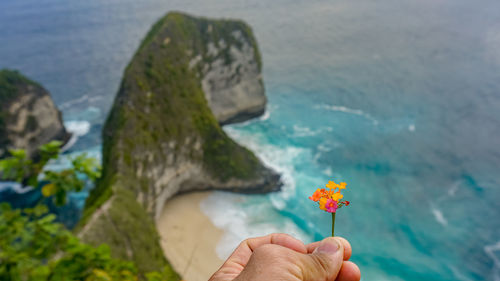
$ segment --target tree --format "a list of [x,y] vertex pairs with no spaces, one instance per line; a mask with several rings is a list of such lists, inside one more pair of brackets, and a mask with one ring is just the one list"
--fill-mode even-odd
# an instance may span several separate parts
[[[34,208],[18,209],[12,209],[8,203],[0,203],[0,280],[11,281],[39,281],[82,280],[87,281],[138,280],[137,270],[133,263],[112,258],[109,247],[104,244],[97,247],[93,247],[82,242],[61,224],[55,222],[56,216],[48,212],[48,208],[40,202]],[[68,192],[83,190],[86,178],[93,181],[100,177],[100,168],[96,160],[83,154],[72,159],[70,168],[59,171],[48,171],[43,169],[50,160],[58,158],[61,142],[54,141],[40,147],[40,152],[36,160],[28,159],[24,150],[10,150],[10,157],[0,160],[0,174],[4,179],[11,180],[35,187],[41,186],[41,192],[44,197],[51,197],[56,205],[65,205]],[[172,280],[179,280],[179,276],[167,268],[162,272],[153,272],[145,275],[148,281]]]

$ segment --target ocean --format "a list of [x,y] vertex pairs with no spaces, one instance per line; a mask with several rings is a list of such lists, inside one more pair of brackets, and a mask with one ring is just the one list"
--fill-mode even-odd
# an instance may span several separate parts
[[[100,130],[119,85],[122,72],[151,25],[168,11],[177,10],[203,16],[241,18],[252,26],[262,52],[264,67],[263,72],[269,103],[265,116],[224,128],[229,135],[250,148],[267,164],[283,174],[284,188],[278,193],[251,196],[216,192],[203,202],[201,207],[217,226],[227,231],[217,247],[218,256],[225,257],[238,242],[246,237],[275,232],[288,232],[308,243],[330,235],[330,217],[306,198],[330,179],[348,182],[345,198],[352,204],[337,213],[336,234],[348,238],[353,247],[353,261],[360,266],[363,280],[500,280],[500,1],[430,0],[327,1],[319,0],[222,0],[218,1],[108,0],[69,1],[59,0],[2,0],[0,4],[0,68],[14,68],[44,85],[62,110],[66,126],[80,137],[68,153],[86,152],[100,158]],[[79,210],[89,190],[72,195],[73,206]],[[0,188],[2,199],[16,200],[13,196],[24,191]],[[52,165],[65,165],[63,161]]]

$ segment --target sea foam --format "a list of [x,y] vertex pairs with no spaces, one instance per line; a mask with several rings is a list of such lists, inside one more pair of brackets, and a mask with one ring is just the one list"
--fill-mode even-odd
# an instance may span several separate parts
[[29,186],[23,186],[19,183],[15,182],[0,182],[0,193],[10,190],[16,193],[21,194],[25,193],[33,189],[33,187]]
[[68,132],[70,132],[72,135],[70,139],[62,148],[62,152],[66,151],[70,148],[77,142],[78,138],[87,134],[90,130],[91,126],[90,122],[86,121],[65,121],[64,124]]
[[317,109],[324,109],[332,111],[336,111],[361,116],[372,121],[375,126],[379,124],[378,120],[377,120],[369,114],[366,113],[361,110],[357,109],[352,109],[344,106],[332,105],[318,105],[314,107]]
[[[279,203],[279,198],[286,199],[292,196],[296,186],[293,174],[296,173],[292,164],[296,158],[303,156],[306,150],[302,148],[291,146],[281,147],[274,145],[265,143],[260,134],[248,133],[229,127],[225,127],[224,130],[228,135],[239,143],[252,150],[263,163],[266,166],[280,173],[283,184],[281,191],[278,196],[271,196],[274,202],[272,203]],[[283,204],[277,204],[276,207],[279,208]]]
[[305,242],[310,242],[309,237],[290,219],[273,212],[273,208],[263,196],[259,196],[255,197],[221,192],[214,192],[200,203],[200,206],[203,211],[217,228],[222,229],[224,233],[216,247],[216,253],[219,258],[225,260],[238,245],[242,241],[248,238],[262,236],[272,233],[287,233]]
[[493,280],[496,281],[500,281],[500,242],[499,240],[496,244],[488,245],[487,244],[484,248],[485,253],[494,261],[492,272]]
[[440,210],[434,207],[432,207],[431,210],[437,222],[444,226],[447,226],[448,224],[448,223],[443,214]]

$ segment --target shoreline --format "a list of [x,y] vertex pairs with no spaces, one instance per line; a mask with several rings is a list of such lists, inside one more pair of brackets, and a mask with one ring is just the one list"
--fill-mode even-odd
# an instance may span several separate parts
[[200,204],[205,198],[211,194],[211,190],[206,192],[194,192],[175,196],[167,201],[156,223],[157,230],[160,236],[160,243],[165,256],[174,268],[181,276],[185,281],[207,281],[215,271],[221,266],[223,262],[216,254],[216,247],[222,236],[224,231],[214,226],[211,221],[201,210]]

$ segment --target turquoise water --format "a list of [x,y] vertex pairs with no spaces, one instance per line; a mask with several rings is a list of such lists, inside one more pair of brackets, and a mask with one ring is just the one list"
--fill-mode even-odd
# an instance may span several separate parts
[[[365,280],[500,280],[500,173],[500,2],[486,0],[479,3],[460,0],[301,1],[297,0],[255,1],[233,0],[211,1],[111,0],[103,1],[23,0],[2,0],[0,4],[0,67],[16,68],[45,85],[63,110],[65,119],[81,136],[72,151],[96,151],[100,146],[99,131],[119,84],[122,72],[145,33],[156,19],[169,10],[181,10],[200,15],[242,18],[251,24],[259,41],[264,61],[264,78],[269,99],[268,115],[255,121],[226,128],[228,133],[257,152],[263,160],[283,172],[285,183],[283,192],[264,196],[213,195],[202,204],[205,212],[212,214],[215,223],[228,230],[217,250],[222,255],[228,252],[227,247],[242,237],[270,231],[285,231],[298,236],[305,241],[317,240],[329,234],[329,216],[320,212],[305,198],[331,178],[348,182],[346,196],[353,204],[338,213],[336,232],[350,240],[354,249],[353,260],[359,264]],[[220,214],[222,209],[233,214],[225,217]],[[74,197],[75,202],[82,202],[84,195]]]

